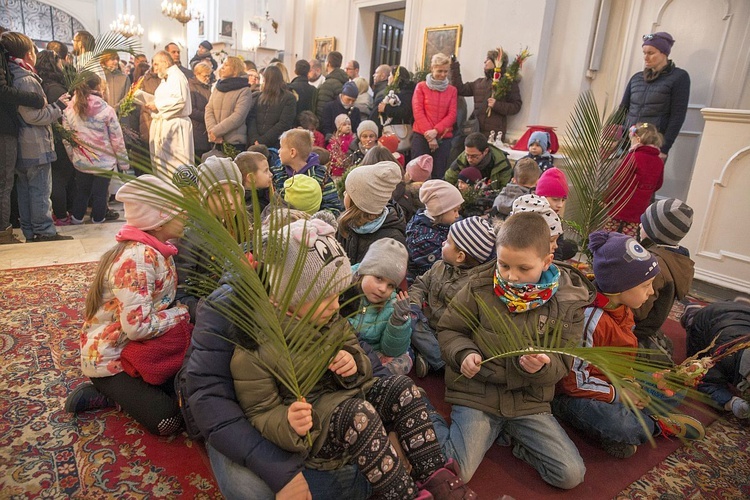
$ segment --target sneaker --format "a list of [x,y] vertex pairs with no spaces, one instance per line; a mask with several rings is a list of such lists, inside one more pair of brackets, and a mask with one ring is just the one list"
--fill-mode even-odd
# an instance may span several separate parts
[[72,220],[70,215],[65,216],[67,217],[61,219],[56,217],[53,214],[53,219],[55,227],[56,226],[68,226],[73,224]]
[[73,390],[66,399],[65,406],[65,411],[69,413],[78,413],[106,408],[115,406],[112,401],[96,389],[91,382],[86,382],[81,384]]
[[81,225],[85,222],[84,221],[83,219],[78,219],[71,215],[70,214],[71,224],[74,225]]
[[420,490],[425,490],[431,493],[435,499],[441,500],[446,499],[450,499],[461,500],[459,499],[473,500],[478,498],[477,494],[466,485],[461,478],[458,465],[452,458],[446,462],[445,466],[432,473],[428,479],[423,483],[418,484]]
[[105,222],[106,221],[113,221],[119,219],[120,215],[120,213],[114,210],[108,209],[107,210],[104,217]]
[[75,239],[71,236],[63,235],[59,233],[55,233],[54,235],[34,235],[33,239],[26,241],[29,242],[46,242],[67,240],[71,240]]
[[618,442],[605,440],[601,442],[602,449],[610,455],[622,459],[630,457],[637,451],[637,446],[632,444]]
[[425,378],[429,371],[429,366],[427,361],[425,357],[421,353],[417,353],[415,361],[415,370],[417,378]]
[[652,414],[651,418],[655,421],[663,436],[668,437],[676,437],[689,440],[702,439],[705,435],[705,427],[696,419],[685,414],[673,413],[661,416]]

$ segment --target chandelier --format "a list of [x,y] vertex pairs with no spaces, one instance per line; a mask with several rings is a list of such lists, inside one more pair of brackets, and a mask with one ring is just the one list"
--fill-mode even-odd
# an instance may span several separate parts
[[143,27],[135,22],[135,17],[132,15],[126,15],[118,14],[117,20],[113,21],[110,25],[110,30],[111,30],[120,34],[127,38],[139,36],[143,35],[144,31]]
[[185,24],[194,19],[198,20],[202,19],[202,14],[193,4],[192,0],[164,0],[161,4],[162,13],[166,16],[174,19],[183,24]]

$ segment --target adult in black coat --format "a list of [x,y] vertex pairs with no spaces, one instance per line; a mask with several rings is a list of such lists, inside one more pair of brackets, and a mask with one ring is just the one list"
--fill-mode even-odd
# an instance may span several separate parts
[[[316,112],[314,107],[317,89],[310,84],[307,76],[310,70],[310,64],[305,60],[301,59],[296,62],[295,67],[295,77],[287,86],[288,90],[292,91],[296,96],[297,101],[296,108],[296,117],[299,117],[300,113],[304,111],[309,111]],[[298,120],[295,117],[295,124],[298,124]]]
[[11,212],[11,192],[13,187],[15,167],[17,155],[18,129],[19,125],[17,109],[19,105],[40,109],[46,104],[43,96],[33,93],[18,90],[12,86],[12,77],[8,65],[8,53],[0,42],[0,244],[20,243],[13,235],[10,222]]
[[388,85],[394,88],[394,93],[398,99],[396,100],[388,97],[388,91],[384,91],[381,97],[376,96],[373,106],[373,110],[369,118],[378,125],[380,135],[382,135],[382,129],[385,124],[413,124],[414,119],[412,109],[412,98],[415,88],[415,84],[411,80],[411,76],[406,68],[399,66],[394,70],[388,81]]
[[268,66],[264,72],[264,84],[263,89],[257,96],[253,96],[254,105],[247,118],[248,128],[248,145],[263,144],[270,148],[280,148],[279,139],[281,134],[293,127],[296,109],[296,100],[293,94],[287,90],[280,68],[274,66]]

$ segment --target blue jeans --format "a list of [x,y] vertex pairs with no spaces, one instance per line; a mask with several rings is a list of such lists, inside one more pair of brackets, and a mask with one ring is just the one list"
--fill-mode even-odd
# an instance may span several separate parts
[[453,405],[451,415],[452,424],[449,428],[441,417],[438,422],[434,422],[435,431],[446,455],[456,460],[459,464],[463,481],[468,482],[481,464],[485,454],[498,438],[504,435],[512,439],[514,456],[528,463],[538,471],[544,481],[558,488],[570,489],[583,482],[586,469],[582,459],[576,447],[552,414],[546,413],[510,418],[491,415],[482,411],[459,405]]
[[416,351],[424,356],[429,366],[433,370],[438,370],[443,367],[445,363],[441,356],[440,349],[435,332],[429,326],[427,319],[421,311],[416,314],[412,313],[412,334],[411,341]]
[[18,204],[21,229],[27,241],[31,240],[36,235],[51,236],[57,234],[51,215],[51,202],[50,198],[52,185],[51,176],[51,163],[29,167],[16,167]]
[[[221,492],[227,500],[252,498],[256,500],[273,500],[276,496],[263,480],[246,467],[233,461],[207,444],[208,455],[214,475]],[[347,465],[339,469],[332,471],[321,471],[309,469],[303,469],[303,474],[307,482],[313,498],[345,498],[355,500],[365,500],[371,495],[371,488],[368,482],[359,472],[358,468],[353,465]]]
[[[655,433],[655,423],[646,412],[641,411],[639,416],[620,402],[610,403],[588,398],[558,395],[553,400],[552,407],[554,415],[572,426],[601,441],[611,441],[636,445],[644,444]],[[638,417],[640,417],[646,425],[645,429]]]

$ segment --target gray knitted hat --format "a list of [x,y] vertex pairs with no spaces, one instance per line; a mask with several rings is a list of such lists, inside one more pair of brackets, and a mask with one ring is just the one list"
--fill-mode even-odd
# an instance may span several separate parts
[[401,169],[398,164],[392,161],[382,161],[372,165],[364,165],[357,167],[350,171],[345,180],[345,189],[351,200],[362,211],[369,214],[380,215],[391,198],[394,190],[402,179]]
[[[272,265],[270,271],[271,292],[280,300],[289,292],[289,287],[293,287],[290,306],[295,307],[302,303],[342,293],[352,282],[351,264],[344,250],[335,238],[335,229],[318,218],[308,220],[298,220],[293,223],[283,227],[276,232],[277,241],[286,252],[283,261]],[[305,253],[299,280],[293,282],[292,275],[301,251]]]
[[641,223],[645,232],[653,242],[668,245],[677,245],[688,232],[692,224],[693,212],[692,208],[680,200],[669,198],[652,203],[646,210],[641,217]]
[[408,260],[408,253],[406,248],[403,244],[396,240],[391,238],[381,238],[371,244],[360,264],[357,272],[360,276],[369,275],[377,276],[389,280],[397,286],[405,279]]
[[242,179],[242,175],[237,165],[233,162],[231,158],[223,158],[212,156],[206,159],[205,162],[197,167],[198,185],[200,193],[201,199],[205,200],[214,188],[222,184],[229,183],[233,183],[244,193],[244,189]]

